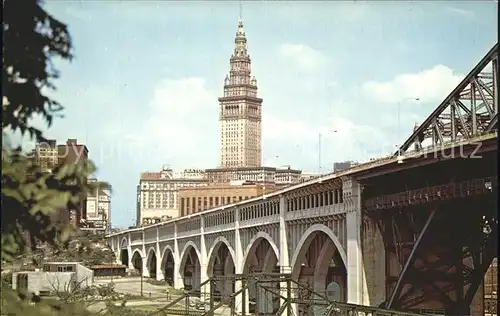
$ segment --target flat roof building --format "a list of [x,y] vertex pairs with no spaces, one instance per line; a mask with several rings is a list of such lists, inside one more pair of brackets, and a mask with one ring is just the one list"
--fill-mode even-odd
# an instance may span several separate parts
[[180,207],[179,215],[184,216],[196,213],[215,207],[233,203],[251,198],[275,191],[278,187],[273,184],[269,185],[258,184],[242,181],[234,181],[227,184],[213,184],[201,187],[183,188],[179,189]]

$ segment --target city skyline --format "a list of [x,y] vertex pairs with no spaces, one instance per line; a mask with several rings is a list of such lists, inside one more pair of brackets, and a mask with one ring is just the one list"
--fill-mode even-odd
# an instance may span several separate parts
[[[492,3],[381,3],[327,2],[310,4],[298,2],[287,4],[249,2],[244,4],[244,19],[254,71],[259,80],[259,94],[263,99],[263,165],[289,164],[304,171],[317,171],[318,134],[323,133],[323,172],[335,161],[364,159],[387,154],[408,135],[415,122],[422,121],[496,41],[496,14]],[[99,167],[98,176],[113,184],[113,225],[129,226],[135,214],[135,192],[140,172],[157,169],[167,163],[177,170],[188,168],[210,168],[218,165],[219,145],[218,102],[233,42],[238,13],[238,3],[191,3],[187,4],[159,3],[81,3],[48,1],[46,8],[57,18],[68,24],[75,43],[75,62],[59,66],[63,76],[56,83],[59,91],[53,95],[66,107],[64,119],[58,119],[45,135],[55,139],[77,138],[89,148],[89,155]],[[399,125],[395,114],[398,101],[405,109]],[[404,99],[419,97],[418,107]],[[338,133],[326,133],[333,127]]]

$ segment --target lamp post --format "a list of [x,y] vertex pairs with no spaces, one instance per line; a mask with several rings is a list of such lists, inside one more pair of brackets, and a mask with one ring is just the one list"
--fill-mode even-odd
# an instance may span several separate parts
[[[320,131],[318,134],[318,174],[321,175],[321,150],[322,134]],[[336,133],[337,131],[338,130],[331,129],[329,130],[327,130],[326,133]]]
[[143,274],[144,260],[147,258],[142,256],[141,257],[141,261],[140,278],[140,295],[142,298],[143,294]]
[[[398,142],[400,139],[400,127],[401,109],[401,103],[405,101],[410,101],[410,100],[419,102],[418,101],[421,99],[418,97],[410,97],[398,101],[397,104],[397,119],[398,123],[397,132]],[[399,147],[398,148],[398,154],[397,159],[398,163],[403,163],[403,159],[401,153],[401,148],[402,144],[399,144],[395,146]]]

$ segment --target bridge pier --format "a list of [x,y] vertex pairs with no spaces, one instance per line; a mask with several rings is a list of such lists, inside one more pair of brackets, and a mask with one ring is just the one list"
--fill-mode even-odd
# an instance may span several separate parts
[[165,280],[165,278],[162,267],[162,261],[161,252],[158,235],[157,234],[156,249],[156,253],[158,254],[156,257],[156,280],[159,281]]
[[[292,274],[292,269],[290,260],[290,256],[288,246],[289,242],[288,238],[286,220],[286,215],[288,211],[288,204],[284,196],[279,196],[279,241],[280,239],[279,248],[279,261],[280,273],[285,274]],[[291,293],[287,293],[287,286],[286,282],[281,282],[283,283],[279,284],[281,297],[287,297],[291,294],[292,297],[296,297],[297,293],[292,289]],[[284,313],[288,316],[298,315],[298,306],[294,302],[290,309],[286,309]],[[280,306],[286,303],[282,298],[280,298]],[[288,315],[291,313],[293,315]]]
[[[242,274],[244,269],[244,255],[242,241],[240,233],[240,213],[238,208],[236,206],[235,211],[235,221],[234,225],[235,229],[234,235],[235,237],[235,262],[234,262],[236,274]],[[249,294],[247,289],[244,289],[241,294],[235,296],[235,309],[237,313],[242,314],[243,310],[247,314],[249,311]],[[237,280],[235,283],[235,293],[236,293],[246,286],[245,282],[242,280]]]
[[343,179],[343,198],[346,209],[347,254],[347,302],[360,305],[370,305],[370,298],[369,298],[363,262],[361,231],[362,208],[361,201],[362,186],[354,179],[349,177]]

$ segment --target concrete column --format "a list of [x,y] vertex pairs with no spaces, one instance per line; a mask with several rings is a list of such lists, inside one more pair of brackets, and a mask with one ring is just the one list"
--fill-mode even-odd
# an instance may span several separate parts
[[[200,252],[201,258],[199,258],[200,268],[200,276],[199,280],[200,284],[208,280],[207,270],[208,266],[208,257],[206,251],[205,239],[204,232],[204,216],[200,216]],[[211,290],[210,283],[208,283],[201,288],[200,288],[202,299],[206,302],[208,302],[210,298],[210,292]]]
[[131,235],[129,232],[127,235],[128,244],[127,242],[128,263],[128,268],[130,269],[134,269],[134,266],[132,260],[133,252],[132,254],[131,241]]
[[178,244],[177,233],[177,224],[178,223],[174,222],[174,255],[173,253],[174,259],[174,281],[173,279],[175,289],[182,289],[184,286],[183,275],[183,271],[180,271],[181,266],[180,268],[181,261],[180,252]]
[[350,303],[364,305],[367,303],[363,294],[366,293],[366,282],[364,274],[364,270],[362,261],[361,234],[361,186],[353,178],[347,178],[343,180],[343,197],[346,208],[347,251],[347,302]]
[[165,279],[163,271],[162,262],[162,256],[159,239],[159,228],[157,225],[156,230],[157,235],[156,240],[156,280],[160,281]]
[[142,252],[144,257],[142,257],[142,273],[143,277],[148,277],[149,279],[149,271],[147,263],[148,258],[148,254],[146,253],[145,240],[145,234],[144,229],[141,234],[142,234]]
[[[242,274],[244,267],[244,256],[242,244],[239,227],[240,219],[239,209],[236,206],[235,211],[235,274]],[[245,290],[245,294],[246,298],[244,303],[243,301],[242,294],[236,296],[235,301],[235,308],[237,313],[241,313],[243,308],[243,304],[245,304],[245,310],[247,315],[249,311],[249,306],[248,301],[249,295],[248,290]],[[242,289],[242,281],[235,281],[235,293]]]
[[[280,227],[279,236],[279,254],[278,263],[280,267],[280,273],[286,273],[291,274],[292,270],[289,253],[288,242],[287,228],[286,223],[287,205],[287,201],[284,196],[280,196],[279,209],[279,223]],[[287,283],[283,281],[280,285],[280,292],[282,296],[287,297]],[[292,304],[292,315],[289,315],[288,311],[289,310],[285,308],[284,315],[290,316],[294,315],[298,315],[298,308],[296,304]],[[285,304],[284,300],[280,298],[280,305]],[[306,202],[304,197],[301,198],[304,203]],[[305,207],[308,205],[304,205],[304,209]],[[292,293],[293,296],[293,290]]]

